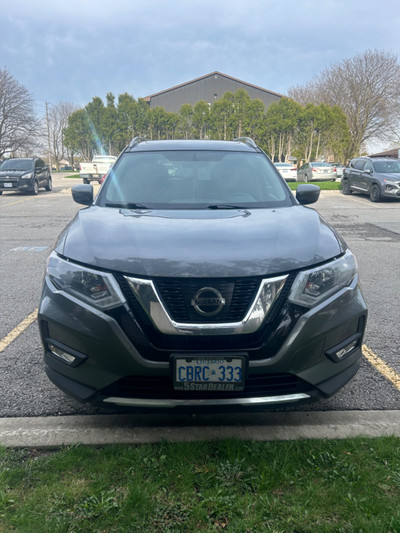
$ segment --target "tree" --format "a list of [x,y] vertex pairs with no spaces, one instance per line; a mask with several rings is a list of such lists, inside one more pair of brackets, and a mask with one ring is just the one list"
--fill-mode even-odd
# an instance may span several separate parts
[[[47,119],[48,149],[50,147],[50,157],[58,171],[60,160],[64,158],[66,154],[66,148],[64,144],[64,131],[68,124],[68,118],[73,112],[77,110],[77,106],[70,102],[60,102],[55,105],[48,106]],[[70,150],[68,155],[72,165],[73,161],[74,151]]]
[[277,102],[272,103],[265,112],[265,131],[263,135],[263,139],[266,145],[267,152],[271,155],[271,159],[274,160],[276,153],[279,161],[291,156],[294,143],[298,136],[299,130],[299,121],[303,110],[302,106],[293,100],[286,98],[282,98]]
[[64,131],[64,145],[70,150],[81,155],[85,160],[90,161],[92,158],[96,147],[89,122],[87,113],[85,109],[81,109],[69,115],[68,124]]
[[203,139],[207,137],[208,128],[210,124],[210,106],[207,102],[203,101],[198,101],[193,108],[193,126],[199,139]]
[[188,139],[191,138],[191,134],[193,115],[193,109],[191,105],[186,103],[181,106],[179,113],[179,120],[178,125],[184,139]]
[[350,142],[345,156],[349,158],[359,154],[363,143],[376,139],[387,139],[391,127],[397,119],[400,106],[400,67],[397,57],[389,52],[373,50],[369,50],[354,57],[333,65],[325,70],[314,80],[303,87],[295,87],[289,90],[289,95],[302,103],[326,104],[339,106],[345,114],[350,132]]
[[5,69],[0,69],[0,158],[6,153],[12,153],[22,150],[29,153],[36,140],[39,129],[39,123],[34,112],[34,102],[33,98],[26,88],[22,85]]

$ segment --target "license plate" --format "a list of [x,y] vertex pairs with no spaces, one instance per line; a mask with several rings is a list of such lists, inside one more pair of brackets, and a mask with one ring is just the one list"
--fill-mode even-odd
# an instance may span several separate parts
[[13,186],[13,184],[11,183],[4,183],[4,187],[12,188]]
[[200,356],[178,357],[173,357],[174,385],[175,390],[190,391],[239,391],[243,390],[244,386],[245,362],[246,360],[244,356],[221,357],[213,356]]

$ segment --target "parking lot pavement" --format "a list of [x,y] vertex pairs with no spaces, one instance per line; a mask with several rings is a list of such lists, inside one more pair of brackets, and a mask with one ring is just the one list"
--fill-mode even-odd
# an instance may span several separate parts
[[[37,197],[6,193],[0,197],[0,283],[1,298],[0,318],[0,417],[4,417],[0,425],[0,442],[6,443],[9,438],[23,439],[24,434],[46,435],[49,428],[43,425],[52,421],[53,433],[73,422],[76,416],[84,415],[81,424],[92,423],[92,416],[99,415],[106,423],[110,411],[79,403],[66,396],[48,380],[43,370],[42,351],[34,312],[38,305],[46,259],[58,235],[80,207],[69,197],[71,186],[82,181],[56,175],[53,192],[40,191]],[[299,420],[307,413],[313,417],[321,417],[329,427],[336,424],[328,420],[340,412],[346,417],[353,412],[364,414],[367,426],[369,416],[377,418],[377,427],[389,432],[385,425],[379,426],[380,420],[385,421],[386,412],[395,413],[400,410],[400,373],[399,343],[400,333],[396,325],[398,305],[397,296],[400,292],[400,266],[398,260],[400,253],[400,202],[386,202],[376,205],[360,195],[344,196],[338,192],[322,192],[320,200],[315,206],[322,216],[336,228],[357,256],[363,290],[369,307],[369,318],[365,342],[372,357],[363,359],[360,371],[352,381],[335,396],[317,403],[278,413],[265,413],[258,416],[267,420],[275,420],[277,425],[291,414]],[[165,417],[166,423],[153,418],[155,427],[162,427],[165,435],[167,425],[175,435],[176,423],[181,427],[190,426],[191,418]],[[257,438],[256,422],[244,424],[240,415],[230,415],[229,427],[241,426],[244,434]],[[136,423],[129,438],[142,432],[143,418],[135,416],[132,423]],[[215,428],[214,418],[207,422],[204,418],[201,426]],[[291,425],[287,424],[289,434],[296,434]],[[117,414],[115,420],[124,421]]]

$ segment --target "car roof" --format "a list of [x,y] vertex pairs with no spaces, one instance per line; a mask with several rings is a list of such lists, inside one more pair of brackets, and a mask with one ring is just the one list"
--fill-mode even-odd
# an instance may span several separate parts
[[32,161],[36,159],[38,159],[39,158],[29,157],[15,157],[13,158],[9,158],[4,160],[4,161],[21,160],[27,160]]
[[399,161],[399,159],[398,158],[382,156],[373,157],[365,156],[359,156],[361,157],[353,158],[353,160],[361,160],[380,161]]
[[201,151],[199,150],[210,151],[224,151],[247,152],[261,152],[260,149],[245,142],[239,141],[228,141],[206,140],[156,140],[150,141],[144,140],[138,142],[132,146],[130,146],[125,150],[129,152],[138,151],[167,151],[190,150]]

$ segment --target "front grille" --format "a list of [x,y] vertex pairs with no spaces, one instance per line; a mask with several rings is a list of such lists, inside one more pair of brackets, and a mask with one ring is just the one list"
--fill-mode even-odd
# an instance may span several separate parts
[[[241,335],[200,336],[196,335],[171,335],[163,334],[155,328],[130,288],[124,274],[114,273],[132,313],[130,316],[121,308],[108,312],[120,325],[134,346],[145,359],[156,361],[168,361],[171,352],[212,351],[230,351],[243,350],[249,353],[250,359],[265,359],[274,355],[287,337],[300,316],[304,313],[304,309],[291,305],[287,301],[287,296],[297,273],[291,272],[278,298],[271,309],[262,327],[253,333]],[[208,281],[203,279],[204,286]]]
[[[260,279],[252,277],[224,280],[218,279],[189,279],[181,278],[175,279],[155,278],[154,283],[160,295],[165,306],[173,320],[179,323],[211,323],[238,322],[243,320],[255,297],[260,283]],[[219,291],[225,300],[225,305],[216,316],[202,316],[195,310],[192,304],[192,300],[198,291],[206,287],[211,287]]]
[[310,385],[296,376],[291,374],[280,374],[268,374],[256,375],[248,377],[243,391],[225,391],[227,392],[203,391],[199,392],[193,391],[174,391],[172,378],[168,377],[147,377],[134,376],[123,378],[99,392],[102,397],[135,398],[164,399],[195,399],[232,398],[245,398],[259,396],[275,396],[305,392],[310,391]]

